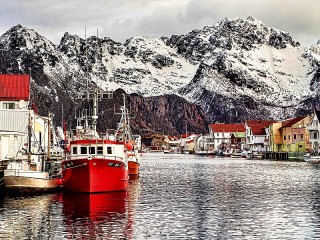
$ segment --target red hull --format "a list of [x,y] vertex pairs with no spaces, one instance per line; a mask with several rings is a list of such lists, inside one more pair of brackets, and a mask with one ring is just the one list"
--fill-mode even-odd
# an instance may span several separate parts
[[138,175],[139,173],[139,163],[138,163],[135,161],[130,161],[129,159],[128,163],[129,175]]
[[94,158],[89,161],[86,157],[81,159],[67,160],[62,163],[63,171],[62,171],[64,182],[64,186],[67,191],[82,192],[91,193],[104,192],[117,191],[126,190],[128,183],[128,170],[124,163],[120,161],[104,159]]

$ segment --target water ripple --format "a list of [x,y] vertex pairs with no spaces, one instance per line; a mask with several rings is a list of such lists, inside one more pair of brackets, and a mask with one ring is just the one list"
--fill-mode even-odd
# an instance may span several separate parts
[[235,159],[204,157],[190,155],[144,154],[141,166],[141,175],[138,180],[130,181],[128,190],[123,192],[100,194],[79,194],[63,193],[24,197],[7,197],[0,205],[0,238],[7,239],[316,239],[320,232],[320,193],[319,189],[320,177],[319,166],[298,162],[289,162]]

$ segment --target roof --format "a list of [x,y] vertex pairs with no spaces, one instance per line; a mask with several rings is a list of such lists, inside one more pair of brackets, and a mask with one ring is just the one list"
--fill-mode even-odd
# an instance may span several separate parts
[[292,127],[292,126],[300,121],[306,117],[297,117],[295,118],[289,119],[284,121],[282,127],[282,128],[285,127]]
[[11,101],[24,100],[28,101],[29,99],[29,75],[24,75],[4,74],[0,74],[0,101],[3,100]]
[[234,137],[237,138],[245,138],[246,136],[245,132],[235,132],[237,133],[233,133]]
[[246,123],[248,127],[256,126],[263,127],[261,128],[267,127],[271,124],[277,122],[273,120],[247,120]]
[[265,127],[264,127],[261,125],[257,125],[255,126],[251,126],[251,130],[253,135],[266,135]]
[[181,138],[187,138],[193,134],[183,134],[182,133]]
[[237,124],[227,124],[220,123],[216,124],[209,124],[209,126],[213,131],[214,132],[228,132],[232,133],[237,132],[245,132],[245,129],[244,124],[239,123]]
[[174,136],[168,136],[168,140],[171,141],[176,141],[178,138]]

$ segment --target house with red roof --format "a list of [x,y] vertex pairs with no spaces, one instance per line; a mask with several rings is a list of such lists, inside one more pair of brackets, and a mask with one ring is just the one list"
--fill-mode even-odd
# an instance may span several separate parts
[[214,147],[215,149],[222,148],[227,148],[231,147],[231,142],[232,136],[237,136],[238,134],[236,133],[245,133],[245,129],[244,124],[239,123],[235,124],[230,124],[218,123],[216,124],[209,124],[209,134],[213,139],[214,137]]
[[28,117],[29,112],[28,107],[30,98],[29,75],[0,74],[0,160],[8,159],[15,156],[18,151],[19,145],[23,144],[26,140]]
[[29,102],[30,98],[30,86],[29,81],[30,83],[29,75],[24,75],[4,74],[0,74],[0,109],[17,109],[21,108],[18,103],[22,104],[22,101],[25,101],[24,106],[27,106]]
[[269,126],[276,121],[270,120],[247,120],[245,124],[246,142],[246,148],[250,151],[255,152],[259,152],[270,151],[270,135]]
[[184,152],[193,153],[195,152],[196,140],[199,136],[199,134],[182,134],[180,140],[180,144],[181,150],[184,154]]

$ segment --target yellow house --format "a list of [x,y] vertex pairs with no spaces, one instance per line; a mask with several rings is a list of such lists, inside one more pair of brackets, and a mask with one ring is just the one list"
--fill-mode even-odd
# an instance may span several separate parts
[[281,123],[281,128],[278,123],[274,125],[272,130],[274,135],[272,136],[273,142],[273,151],[278,152],[290,152],[301,153],[306,152],[310,137],[309,136],[309,132],[306,127],[309,125],[312,120],[311,115],[306,117],[298,117],[285,120]]
[[282,122],[277,122],[270,124],[269,128],[270,134],[270,150],[274,152],[280,152],[280,147],[283,143],[283,141],[280,129],[281,129],[282,125]]

